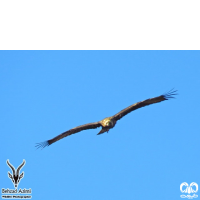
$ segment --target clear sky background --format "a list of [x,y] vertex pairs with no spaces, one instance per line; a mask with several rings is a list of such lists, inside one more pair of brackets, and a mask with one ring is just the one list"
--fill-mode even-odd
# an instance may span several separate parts
[[[196,51],[0,51],[0,119],[1,123],[0,130],[1,137],[0,154],[1,171],[0,188],[13,188],[13,185],[7,174],[10,169],[5,162],[8,158],[15,168],[25,159],[26,163],[22,170],[25,174],[19,185],[19,188],[32,188],[32,199],[104,200],[130,200],[135,199],[139,200],[150,199],[154,200],[167,199],[175,200],[181,199],[180,184],[184,182],[195,182],[200,185],[200,135],[199,120],[200,52]],[[173,88],[178,89],[177,99],[166,101],[139,109],[129,114],[123,118],[107,133],[97,136],[100,129],[86,130],[63,139],[42,150],[36,150],[35,143],[50,139],[67,130],[79,125],[100,120],[106,117],[111,116],[133,103],[163,94]]]

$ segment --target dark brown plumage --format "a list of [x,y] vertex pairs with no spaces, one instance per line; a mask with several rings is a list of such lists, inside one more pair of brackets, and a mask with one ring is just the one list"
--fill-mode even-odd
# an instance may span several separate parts
[[101,126],[102,128],[98,135],[109,131],[109,129],[113,128],[118,120],[120,119],[129,113],[137,109],[151,104],[158,103],[171,98],[174,98],[174,95],[176,95],[176,91],[172,90],[171,89],[168,93],[161,95],[160,96],[144,100],[134,104],[122,110],[116,114],[110,117],[108,117],[98,122],[90,123],[75,127],[59,135],[54,138],[41,143],[37,143],[36,146],[38,148],[43,148],[50,145],[55,142],[65,137],[75,133],[79,132],[83,130],[90,129],[94,129]]

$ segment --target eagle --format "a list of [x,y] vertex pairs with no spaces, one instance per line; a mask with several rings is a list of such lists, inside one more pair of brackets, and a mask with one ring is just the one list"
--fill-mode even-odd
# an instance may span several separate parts
[[141,101],[131,105],[128,107],[122,110],[116,114],[110,117],[107,117],[102,120],[97,122],[89,123],[82,125],[78,126],[67,131],[62,133],[59,135],[51,139],[44,142],[38,143],[37,142],[35,148],[39,148],[43,149],[43,148],[52,144],[63,138],[81,131],[89,129],[94,129],[100,127],[102,128],[98,134],[97,135],[107,132],[112,128],[115,126],[116,122],[129,113],[139,108],[156,103],[157,103],[174,98],[174,95],[177,95],[177,90],[173,90],[173,89],[168,92],[162,95],[152,98],[147,99],[143,101]]

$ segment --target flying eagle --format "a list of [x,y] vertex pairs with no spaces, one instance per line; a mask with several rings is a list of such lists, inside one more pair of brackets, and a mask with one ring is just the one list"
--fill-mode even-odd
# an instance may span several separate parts
[[80,126],[78,126],[60,134],[52,139],[48,140],[44,142],[38,143],[36,144],[36,148],[43,148],[50,145],[55,142],[65,137],[78,132],[88,129],[94,129],[99,127],[103,127],[97,135],[101,134],[108,131],[115,126],[116,122],[129,113],[139,108],[152,104],[161,102],[167,100],[171,98],[174,98],[174,95],[176,95],[176,91],[178,90],[174,91],[173,89],[168,92],[168,93],[161,95],[157,97],[147,99],[134,104],[122,110],[116,114],[110,117],[108,117],[100,121],[92,123],[85,124]]

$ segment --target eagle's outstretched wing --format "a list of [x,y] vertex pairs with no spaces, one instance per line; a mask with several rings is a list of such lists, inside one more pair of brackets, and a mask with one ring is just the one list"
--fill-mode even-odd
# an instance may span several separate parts
[[75,133],[79,132],[83,130],[90,129],[94,129],[101,126],[100,122],[93,122],[95,123],[90,123],[79,126],[71,129],[65,132],[64,132],[61,134],[52,139],[48,140],[44,142],[38,143],[36,144],[36,148],[43,148],[50,145],[55,142],[65,137]]
[[147,99],[143,101],[141,101],[137,103],[133,104],[130,106],[122,110],[113,116],[114,119],[117,120],[121,119],[123,117],[134,110],[135,110],[142,107],[152,104],[157,103],[162,101],[167,100],[171,98],[174,98],[174,95],[176,95],[177,90],[173,90],[173,89],[168,92],[168,93],[161,95],[157,97]]

